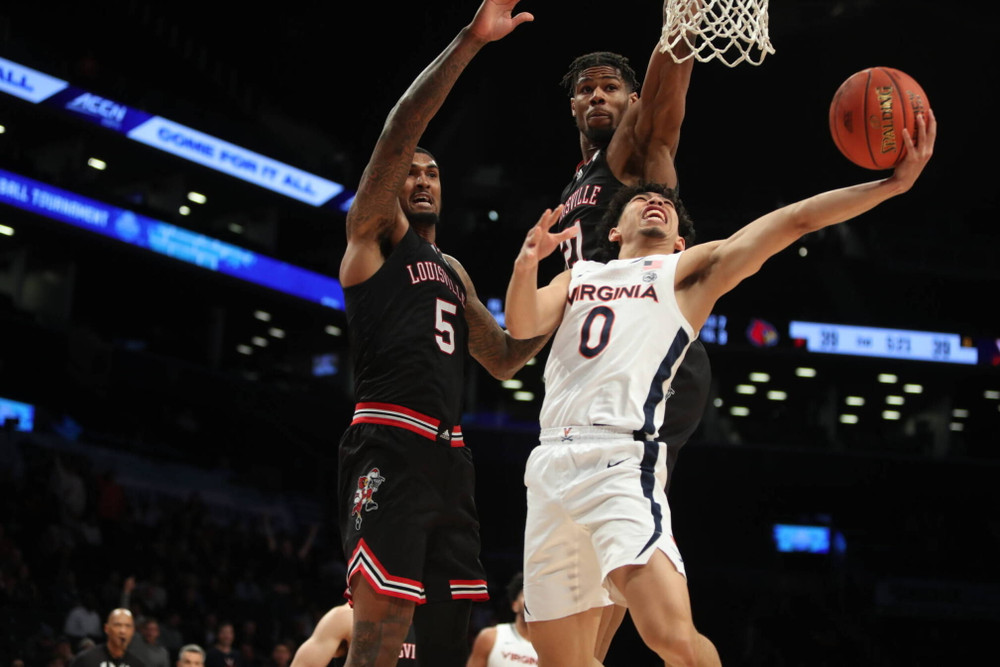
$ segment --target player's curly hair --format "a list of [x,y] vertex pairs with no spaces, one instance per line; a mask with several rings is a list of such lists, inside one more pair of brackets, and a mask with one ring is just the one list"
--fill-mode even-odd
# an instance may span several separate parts
[[676,189],[670,188],[663,184],[650,182],[628,187],[621,188],[611,200],[599,226],[602,242],[602,249],[606,257],[616,258],[620,249],[618,244],[610,241],[608,235],[611,229],[616,227],[626,205],[636,196],[643,193],[650,192],[662,195],[672,203],[678,215],[678,234],[685,239],[687,249],[694,245],[696,236],[694,224],[682,202]]
[[616,53],[604,51],[598,51],[579,56],[571,62],[569,69],[563,77],[560,84],[564,87],[570,98],[574,96],[577,80],[581,72],[589,68],[600,66],[609,66],[618,69],[623,80],[630,92],[638,92],[640,85],[636,74],[626,57]]
[[523,572],[518,572],[510,580],[506,587],[506,593],[509,600],[512,604],[523,589]]

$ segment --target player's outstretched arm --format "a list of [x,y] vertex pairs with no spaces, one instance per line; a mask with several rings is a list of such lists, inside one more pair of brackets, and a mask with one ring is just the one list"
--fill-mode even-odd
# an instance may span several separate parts
[[692,247],[679,261],[676,284],[691,286],[678,290],[678,301],[684,314],[696,329],[704,323],[716,300],[746,278],[757,272],[766,260],[806,234],[853,218],[910,189],[916,181],[932,155],[938,127],[933,113],[929,109],[926,116],[918,114],[916,124],[916,141],[904,128],[903,137],[907,153],[890,177],[883,179],[825,192],[789,205],[760,217],[725,240]]
[[343,644],[349,643],[352,635],[353,613],[349,605],[345,604],[334,608],[327,612],[317,624],[312,635],[296,651],[290,667],[327,667],[333,658],[338,656],[339,650]]
[[[675,62],[669,53],[661,52],[658,39],[648,62],[640,97],[627,112],[608,149],[608,161],[619,180],[628,184],[643,182],[663,183],[673,188],[678,182],[674,161],[679,143],[681,128],[686,109],[686,98],[695,58],[689,58],[680,63]],[[687,43],[683,39],[674,48],[679,58],[690,53]],[[700,6],[702,0],[690,0],[692,10]],[[664,13],[668,4],[664,1]]]
[[486,43],[503,38],[522,23],[533,20],[531,13],[511,14],[519,0],[484,0],[471,23],[463,28],[443,52],[417,77],[390,112],[368,164],[363,173],[357,194],[347,216],[347,233],[348,247],[340,268],[341,283],[348,286],[364,281],[378,270],[382,262],[379,244],[386,237],[398,242],[406,230],[406,222],[396,200],[409,171],[411,158],[420,137],[452,88],[458,77],[474,56]]
[[454,257],[446,256],[448,261],[460,276],[466,288],[465,318],[469,329],[468,346],[470,354],[494,377],[501,380],[509,379],[540,351],[549,339],[548,334],[525,340],[514,339],[508,332],[501,328],[494,317],[478,297],[474,284],[465,269]]
[[553,252],[559,243],[576,235],[579,229],[576,225],[558,233],[552,233],[548,230],[560,219],[563,209],[561,205],[554,210],[546,210],[534,227],[530,229],[515,261],[514,268],[507,290],[505,309],[505,322],[511,335],[519,339],[551,334],[561,321],[570,279],[570,271],[565,271],[556,276],[549,285],[538,288],[538,263]]

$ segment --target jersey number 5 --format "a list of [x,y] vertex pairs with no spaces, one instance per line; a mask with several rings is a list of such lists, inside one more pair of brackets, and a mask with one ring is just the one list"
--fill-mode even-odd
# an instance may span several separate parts
[[435,337],[438,347],[445,353],[450,355],[454,352],[456,347],[455,338],[455,332],[453,324],[444,317],[445,313],[452,315],[457,314],[457,305],[440,298],[436,300],[435,327],[436,332]]
[[[614,311],[606,306],[597,306],[590,310],[582,325],[579,352],[585,357],[589,359],[593,358],[600,354],[608,345],[615,316]],[[599,317],[601,321],[600,329],[595,337],[594,333],[595,325]],[[596,344],[590,344],[596,337]]]

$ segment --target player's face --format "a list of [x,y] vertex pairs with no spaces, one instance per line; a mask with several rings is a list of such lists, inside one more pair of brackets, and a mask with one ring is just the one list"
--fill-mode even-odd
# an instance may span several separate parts
[[438,165],[431,156],[419,152],[414,154],[409,173],[403,187],[400,199],[400,204],[408,219],[413,220],[415,215],[421,218],[432,216],[436,219],[441,209],[441,185]]
[[609,142],[630,104],[638,97],[628,90],[617,68],[609,66],[595,66],[582,71],[577,79],[574,95],[571,99],[571,108],[579,130],[595,143],[604,144]]
[[618,226],[611,231],[611,240],[624,245],[635,242],[648,246],[672,246],[674,250],[682,250],[684,241],[679,237],[678,230],[679,220],[673,204],[669,199],[657,193],[648,192],[639,194],[632,198],[623,210]]

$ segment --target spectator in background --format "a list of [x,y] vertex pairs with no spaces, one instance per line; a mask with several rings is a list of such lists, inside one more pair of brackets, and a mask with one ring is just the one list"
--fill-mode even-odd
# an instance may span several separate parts
[[264,667],[289,667],[292,659],[292,647],[290,643],[282,642],[278,642],[273,648],[269,659],[265,662]]
[[112,664],[116,667],[147,667],[144,663],[128,650],[135,631],[134,620],[131,612],[126,609],[119,608],[111,611],[103,628],[107,638],[106,642],[95,646],[78,654],[71,664],[71,667],[107,667]]
[[219,625],[215,644],[206,652],[205,661],[205,667],[245,667],[240,653],[234,648],[235,634],[234,627],[231,622],[225,621]]
[[179,650],[178,659],[176,663],[176,667],[205,667],[206,652],[198,645],[194,644],[188,644],[183,646]]
[[169,667],[170,659],[167,649],[159,643],[160,631],[159,624],[156,618],[146,617],[139,621],[139,634],[134,637],[129,647],[130,651],[145,663],[147,667]]
[[80,597],[76,604],[68,613],[64,620],[63,632],[71,638],[77,640],[87,637],[97,640],[101,638],[102,628],[100,617],[96,610],[97,605],[95,595],[90,591],[86,591]]
[[[160,632],[159,643],[171,654],[175,654],[176,651],[179,656],[184,644],[183,636],[180,630],[181,618],[180,614],[174,611],[169,613],[166,618],[164,623],[160,627]],[[205,650],[201,649],[203,655]]]

